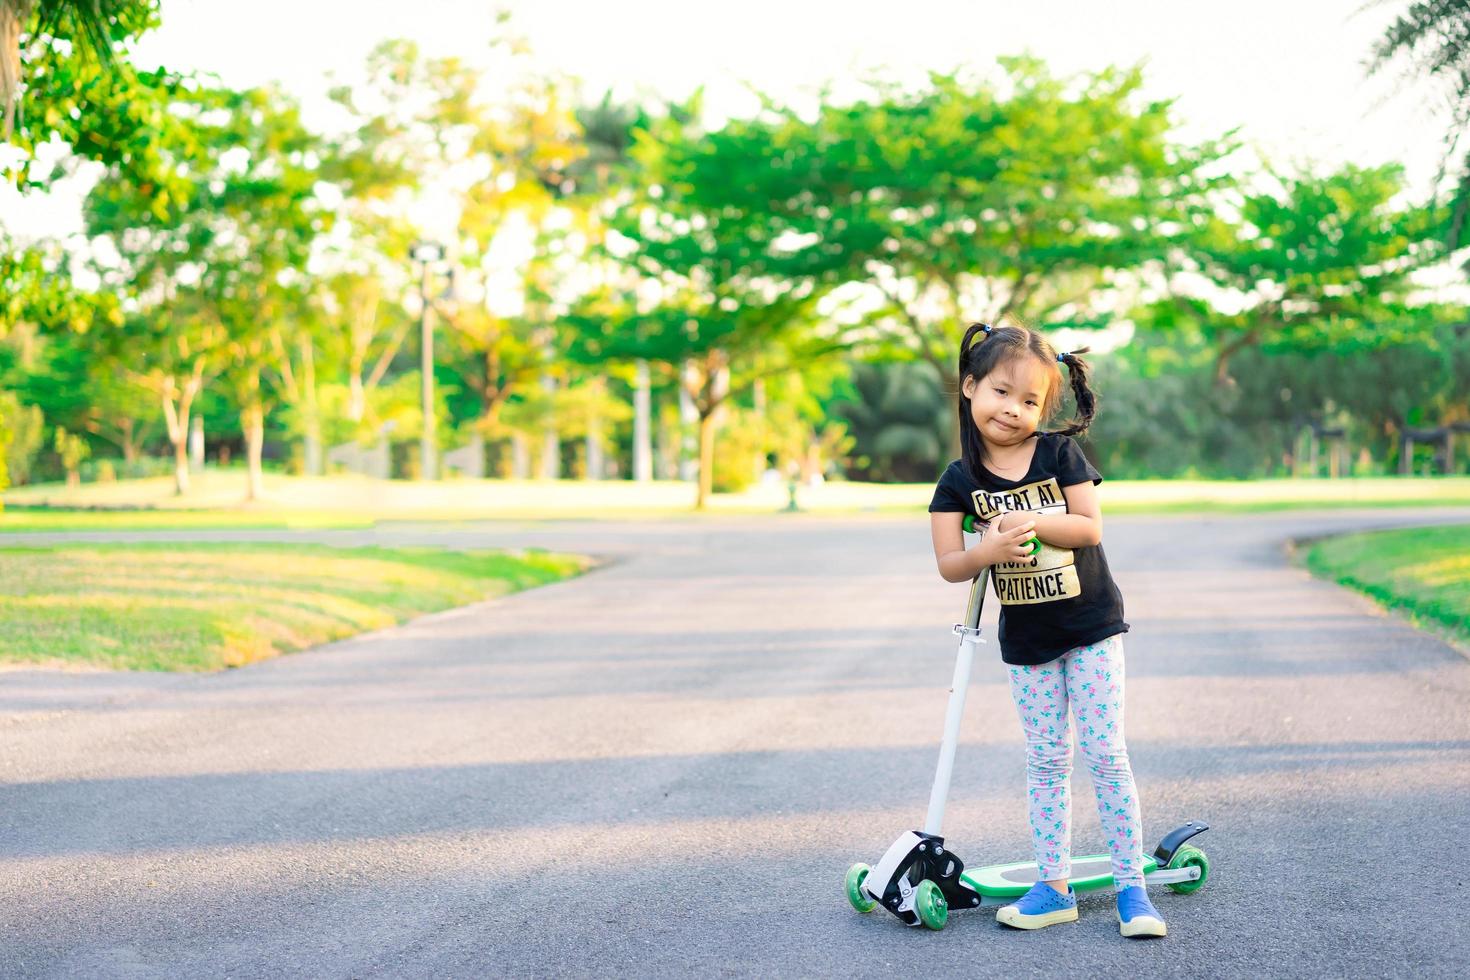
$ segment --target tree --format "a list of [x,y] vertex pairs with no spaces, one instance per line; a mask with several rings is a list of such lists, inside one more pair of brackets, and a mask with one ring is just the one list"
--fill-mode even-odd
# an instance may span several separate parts
[[[641,106],[633,103],[614,103],[610,89],[597,104],[579,107],[575,115],[582,132],[583,155],[573,162],[568,172],[574,187],[573,193],[591,249],[588,259],[601,285],[627,270],[604,257],[608,217],[630,202],[637,183],[631,151],[638,131],[648,127],[650,119]],[[647,363],[635,364],[631,384],[634,390],[634,421],[632,455],[632,476],[637,481],[652,479],[652,403]],[[601,475],[590,459],[601,436],[601,417],[595,414],[589,417],[587,440],[590,470],[594,476]],[[601,391],[606,389],[603,379],[597,376],[592,383]]]
[[75,159],[93,160],[126,173],[155,208],[164,208],[184,190],[165,147],[180,140],[181,123],[170,111],[170,101],[195,83],[169,70],[138,71],[126,58],[126,45],[159,23],[159,0],[0,0],[0,135],[23,152],[11,177],[25,187],[44,187],[57,172],[67,172],[72,163],[42,171],[36,168],[35,149],[55,138],[68,145]]
[[698,115],[697,101],[657,120],[639,136],[633,155],[643,179],[636,202],[621,210],[611,221],[608,250],[660,292],[656,308],[640,311],[635,295],[609,287],[571,318],[578,330],[571,344],[576,355],[592,361],[644,359],[662,365],[693,401],[699,422],[699,478],[696,507],[703,508],[711,492],[717,412],[731,396],[752,387],[762,376],[798,369],[802,364],[844,348],[849,341],[839,326],[818,317],[816,306],[841,262],[830,250],[799,236],[790,216],[798,213],[795,202],[811,190],[804,173],[787,166],[779,150],[788,122],[778,119],[733,120],[717,131],[705,132],[692,122]]
[[35,242],[22,247],[0,232],[0,299],[0,340],[18,325],[27,324],[38,330],[59,331],[84,331],[94,324],[120,323],[122,314],[117,295],[107,290],[89,292],[76,288],[72,275],[75,259],[55,241]]
[[923,482],[934,478],[944,460],[954,407],[936,370],[925,361],[914,362],[858,363],[853,368],[850,394],[834,403],[834,411],[847,422],[853,441],[854,464],[849,471],[860,478],[884,482]]
[[239,411],[247,448],[249,498],[259,497],[265,412],[277,394],[264,384],[265,373],[285,344],[279,340],[285,325],[305,315],[305,265],[313,243],[331,219],[318,196],[316,138],[302,125],[296,106],[275,90],[200,89],[175,104],[175,116],[186,123],[180,143],[164,148],[188,189],[162,209],[121,167],[112,167],[87,198],[89,231],[110,236],[121,262],[102,270],[105,280],[129,294],[138,311],[132,330],[118,338],[139,340],[155,362],[131,373],[163,399],[169,435],[176,452],[176,479],[180,493],[187,489],[188,408],[208,378],[224,375]]
[[[557,82],[529,75],[520,61],[525,49],[501,18],[492,46],[501,58],[503,74],[494,100],[487,99],[483,73],[455,58],[425,58],[411,41],[385,42],[369,58],[369,83],[354,91],[338,90],[333,97],[353,115],[354,129],[336,143],[330,172],[344,184],[352,240],[364,244],[345,265],[352,276],[378,276],[383,295],[395,295],[393,268],[403,266],[409,243],[422,233],[404,218],[405,203],[420,191],[430,191],[453,211],[454,237],[448,244],[455,270],[457,303],[435,303],[435,316],[447,325],[447,365],[479,402],[478,430],[489,435],[502,431],[500,414],[507,401],[545,370],[557,269],[548,249],[566,235],[550,226],[570,166],[579,154],[576,123]],[[504,232],[532,242],[527,258],[516,262],[514,290],[526,298],[514,312],[490,301],[492,292],[507,291],[499,250]],[[401,341],[394,329],[371,376],[377,379]],[[375,322],[368,305],[352,304],[358,325]],[[357,329],[354,350],[363,350],[365,333]]]
[[1195,324],[1216,349],[1215,373],[1218,383],[1229,382],[1229,362],[1240,350],[1354,352],[1373,349],[1426,334],[1443,314],[1417,297],[1413,273],[1445,256],[1434,236],[1436,214],[1428,208],[1396,203],[1403,189],[1403,172],[1396,164],[1373,168],[1346,167],[1323,178],[1311,175],[1277,179],[1277,188],[1223,197],[1215,214],[1199,226],[1183,250],[1185,275],[1176,280],[1174,297],[1148,311],[1148,320],[1159,327]]
[[[1443,87],[1450,112],[1450,121],[1443,139],[1444,146],[1443,167],[1448,169],[1470,124],[1470,0],[1421,0],[1408,4],[1372,48],[1369,73],[1380,72],[1395,64],[1402,65],[1405,78],[1424,77]],[[1443,229],[1446,244],[1454,250],[1470,243],[1467,222],[1470,211],[1470,155],[1459,162]]]
[[1233,386],[1215,384],[1216,345],[1190,321],[1157,330],[1142,327],[1127,345],[1096,361],[1094,380],[1106,406],[1090,431],[1090,452],[1104,473],[1119,478],[1253,478],[1293,474],[1297,442],[1312,422],[1345,429],[1347,444],[1370,457],[1365,472],[1392,472],[1403,426],[1430,427],[1470,419],[1470,330],[1445,310],[1446,322],[1408,340],[1386,342],[1366,356],[1341,356],[1331,349],[1269,351],[1257,346],[1242,348],[1232,359]]
[[879,304],[873,318],[887,326],[909,354],[926,360],[947,378],[953,369],[958,326],[969,320],[995,321],[1008,314],[1043,327],[1103,327],[1129,278],[1158,265],[1176,240],[1206,215],[1206,194],[1219,180],[1207,168],[1231,147],[1227,139],[1188,147],[1169,140],[1173,121],[1169,102],[1141,100],[1141,71],[1110,69],[1075,80],[1053,78],[1035,58],[1002,59],[1005,77],[999,85],[938,73],[916,91],[874,82],[872,96],[846,104],[824,104],[810,125],[790,110],[771,152],[774,165],[800,172],[809,192],[790,199],[792,225],[822,242],[807,255],[845,258],[846,277],[876,292]]
[[69,488],[74,488],[80,485],[80,476],[79,469],[81,462],[90,455],[90,449],[85,440],[75,434],[67,432],[65,428],[59,426],[55,428],[53,447],[63,466],[66,478],[66,483]]
[[53,329],[42,332],[29,326],[12,338],[26,353],[6,368],[0,355],[0,388],[10,388],[27,404],[40,409],[48,421],[74,432],[84,432],[116,446],[129,467],[136,465],[143,444],[151,433],[150,418],[158,412],[155,400],[126,377],[120,366],[108,359],[109,332],[117,327],[105,322],[94,329]]

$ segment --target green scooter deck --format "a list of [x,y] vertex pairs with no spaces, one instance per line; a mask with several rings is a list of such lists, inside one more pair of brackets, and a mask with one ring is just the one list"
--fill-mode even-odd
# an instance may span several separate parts
[[[1036,862],[1019,862],[1011,864],[968,869],[960,877],[984,897],[1008,899],[1022,896],[1038,881],[1039,870]],[[1072,859],[1070,883],[1074,890],[1083,891],[1101,888],[1113,884],[1110,856],[1105,855],[1094,855]],[[1146,875],[1158,869],[1158,862],[1151,856],[1146,856],[1143,871]]]

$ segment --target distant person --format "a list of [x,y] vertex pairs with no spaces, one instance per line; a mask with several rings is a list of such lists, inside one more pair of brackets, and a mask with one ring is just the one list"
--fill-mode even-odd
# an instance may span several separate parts
[[[1080,746],[1092,777],[1115,884],[1120,930],[1125,937],[1164,936],[1167,927],[1146,894],[1140,804],[1124,740],[1124,605],[1101,546],[1101,513],[1095,487],[1102,479],[1072,437],[1085,432],[1094,415],[1096,399],[1080,352],[1058,354],[1040,335],[1023,327],[974,324],[965,332],[959,358],[961,454],[942,474],[930,505],[933,544],[940,573],[948,582],[967,582],[988,565],[1001,608],[998,640],[1026,741],[1029,822],[1040,879],[1022,898],[997,910],[997,922],[1016,928],[1034,929],[1078,919],[1076,897],[1071,885],[1070,784],[1073,746],[1068,707],[1077,719]],[[1057,432],[1038,432],[1038,425],[1055,415],[1062,398],[1061,364],[1067,367],[1078,416]],[[983,528],[980,542],[966,551],[962,521],[969,512]]]

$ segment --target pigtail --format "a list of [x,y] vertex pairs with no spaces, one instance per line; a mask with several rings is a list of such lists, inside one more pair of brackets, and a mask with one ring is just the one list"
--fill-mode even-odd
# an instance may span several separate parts
[[[962,381],[968,367],[967,362],[972,349],[975,343],[983,343],[984,339],[988,339],[992,329],[988,324],[976,322],[971,324],[967,329],[961,341],[959,360],[960,377]],[[986,336],[977,342],[973,339],[982,331]]]
[[986,454],[982,440],[971,415],[970,401],[964,394],[963,386],[965,377],[976,372],[973,356],[975,347],[982,345],[992,334],[992,328],[987,324],[976,322],[968,327],[961,341],[958,368],[958,389],[957,411],[962,460],[972,479],[979,482],[979,472]]
[[1071,387],[1076,405],[1076,415],[1064,428],[1058,431],[1060,435],[1073,436],[1085,434],[1096,414],[1097,394],[1090,386],[1090,369],[1087,363],[1080,355],[1087,352],[1089,348],[1084,347],[1075,351],[1058,354],[1057,359],[1068,367]]

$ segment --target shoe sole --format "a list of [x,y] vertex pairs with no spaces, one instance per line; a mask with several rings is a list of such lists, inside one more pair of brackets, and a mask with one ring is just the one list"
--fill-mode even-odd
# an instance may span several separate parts
[[996,919],[999,924],[1018,929],[1029,930],[1038,929],[1057,924],[1076,921],[1078,917],[1077,909],[1074,907],[1036,915],[1028,915],[1021,913],[1012,906],[1004,906],[996,912]]
[[1138,916],[1128,922],[1124,922],[1119,915],[1120,931],[1122,936],[1129,938],[1150,938],[1163,937],[1167,935],[1167,926],[1162,920],[1149,916]]

